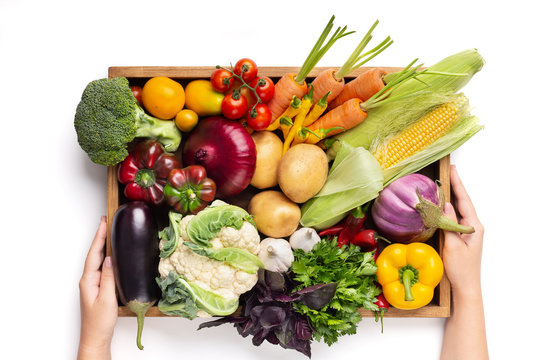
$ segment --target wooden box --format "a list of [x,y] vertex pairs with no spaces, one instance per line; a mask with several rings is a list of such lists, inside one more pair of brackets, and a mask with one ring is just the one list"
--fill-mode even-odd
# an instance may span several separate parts
[[[166,76],[178,81],[184,86],[191,80],[203,78],[208,80],[215,66],[187,67],[149,67],[110,67],[108,72],[109,78],[122,76],[127,78],[131,85],[143,86],[148,79],[155,76]],[[436,288],[434,298],[428,306],[413,310],[401,310],[390,307],[389,311],[384,315],[388,317],[450,317],[451,291],[450,284],[445,274],[440,283]],[[107,182],[107,208],[108,226],[107,251],[110,252],[110,233],[113,216],[117,209],[125,200],[117,180],[117,166],[108,167]],[[420,172],[434,179],[440,179],[446,200],[450,202],[450,158],[447,156],[432,164]],[[275,82],[283,75],[290,72],[297,72],[300,68],[290,67],[259,67],[259,74],[273,78]],[[444,239],[443,231],[439,230],[428,243],[437,249],[440,255],[442,254]],[[157,317],[167,316],[160,312],[157,307],[152,307],[145,315]],[[136,316],[125,307],[119,306],[119,316]],[[313,70],[309,75],[314,76],[328,68],[320,67]],[[360,310],[361,314],[366,317],[375,316],[371,311]],[[350,74],[350,79],[367,69],[361,68]],[[397,71],[401,68],[386,68],[390,72]]]

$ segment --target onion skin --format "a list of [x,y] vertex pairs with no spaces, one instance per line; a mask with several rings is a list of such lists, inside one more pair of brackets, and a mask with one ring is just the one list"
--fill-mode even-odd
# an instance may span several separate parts
[[228,120],[222,117],[217,116],[207,118],[200,121],[186,142],[182,154],[183,164],[190,165],[197,164],[205,167],[209,178],[215,181],[217,189],[217,197],[226,198],[236,195],[245,189],[251,181],[256,168],[256,148],[252,138],[246,130],[239,122]]
[[434,233],[437,228],[467,233],[474,232],[472,228],[457,224],[443,216],[443,208],[444,204],[443,193],[436,183],[426,176],[418,174],[411,174],[398,179],[382,190],[373,205],[371,211],[374,222],[380,234],[391,240],[402,243],[421,242],[428,240]]

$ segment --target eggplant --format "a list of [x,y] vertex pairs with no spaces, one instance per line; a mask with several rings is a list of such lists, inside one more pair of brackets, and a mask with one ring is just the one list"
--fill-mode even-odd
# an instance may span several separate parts
[[145,202],[135,201],[121,205],[116,212],[113,219],[111,235],[111,245],[112,261],[119,299],[124,305],[137,315],[138,326],[137,337],[137,347],[142,350],[141,338],[145,314],[150,307],[154,305],[160,297],[160,290],[155,280],[158,275],[159,254],[158,239],[158,230],[153,212]]

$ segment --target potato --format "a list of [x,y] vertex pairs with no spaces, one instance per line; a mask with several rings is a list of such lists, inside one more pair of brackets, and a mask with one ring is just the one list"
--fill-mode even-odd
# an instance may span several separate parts
[[256,168],[250,184],[259,189],[264,189],[276,186],[277,184],[277,169],[282,155],[283,143],[277,135],[272,132],[266,131],[262,131],[260,132],[255,132],[252,136],[257,151],[256,164]]
[[278,191],[269,190],[261,192],[253,197],[250,202],[248,210],[250,214],[254,216],[254,220],[259,231],[269,237],[278,238],[287,237],[294,233],[298,226],[301,216],[301,211],[298,205],[291,201]]
[[289,199],[297,203],[304,203],[318,193],[325,183],[328,173],[328,161],[325,153],[319,146],[308,144],[299,144],[290,148],[285,154],[280,161],[277,175],[280,188]]

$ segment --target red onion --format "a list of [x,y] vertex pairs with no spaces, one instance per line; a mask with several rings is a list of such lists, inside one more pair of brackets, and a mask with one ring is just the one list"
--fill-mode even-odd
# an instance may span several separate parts
[[248,186],[253,176],[256,165],[256,147],[251,137],[242,125],[236,121],[232,121],[219,117],[202,119],[191,134],[183,149],[182,157],[183,163],[187,165],[198,164],[204,166],[209,177],[215,181],[217,189],[217,196],[225,198],[238,194]]
[[372,207],[372,217],[375,224],[381,234],[391,240],[404,243],[423,242],[429,239],[434,233],[437,228],[464,233],[471,233],[475,230],[471,227],[460,225],[443,215],[444,201],[443,191],[438,183],[423,175],[417,174],[412,174],[403,177],[393,182],[380,192]]

